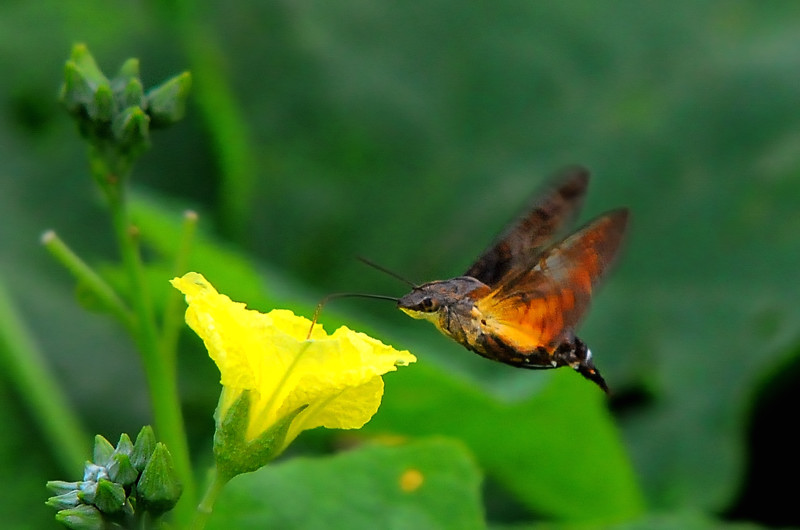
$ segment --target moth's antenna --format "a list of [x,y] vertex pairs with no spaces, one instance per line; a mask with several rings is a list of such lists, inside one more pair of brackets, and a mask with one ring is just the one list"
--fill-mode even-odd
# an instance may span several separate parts
[[329,301],[336,298],[355,297],[389,300],[397,302],[399,298],[384,295],[360,293],[335,293],[326,296],[320,301],[315,310],[306,340],[309,340],[314,327],[318,319],[320,313],[324,305]]
[[392,277],[414,288],[418,287],[418,285],[405,278],[401,276],[395,272],[375,263],[368,259],[358,255],[357,259],[363,263]]

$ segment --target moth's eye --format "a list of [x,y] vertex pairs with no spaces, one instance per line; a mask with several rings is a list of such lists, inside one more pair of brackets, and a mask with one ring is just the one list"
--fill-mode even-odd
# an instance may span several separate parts
[[430,297],[425,297],[420,301],[420,306],[423,311],[430,312],[434,311],[438,308],[438,304]]

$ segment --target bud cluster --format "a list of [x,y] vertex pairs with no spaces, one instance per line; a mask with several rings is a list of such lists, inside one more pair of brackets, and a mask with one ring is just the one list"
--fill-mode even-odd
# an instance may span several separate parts
[[149,132],[151,128],[163,128],[180,120],[185,112],[185,104],[191,82],[190,74],[185,72],[171,78],[160,85],[145,91],[139,75],[139,60],[132,58],[125,61],[116,77],[109,79],[102,73],[86,46],[82,44],[76,44],[65,66],[65,76],[61,91],[60,99],[67,109],[77,120],[81,134],[88,139],[91,145],[102,152],[106,158],[120,159],[128,165],[149,146]]
[[50,481],[46,486],[56,495],[48,499],[47,504],[57,510],[56,519],[69,528],[84,530],[112,528],[135,528],[145,517],[153,521],[174,507],[181,495],[181,486],[176,477],[170,453],[162,443],[156,442],[153,429],[146,425],[139,433],[134,444],[127,434],[122,434],[116,448],[101,435],[96,436],[92,462],[85,463],[83,480],[74,482]]

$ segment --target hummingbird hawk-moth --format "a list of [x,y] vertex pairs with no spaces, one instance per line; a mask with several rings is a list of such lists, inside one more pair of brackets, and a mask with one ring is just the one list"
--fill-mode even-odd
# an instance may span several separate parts
[[461,276],[446,280],[433,281],[418,286],[397,301],[398,308],[412,317],[430,321],[444,334],[483,357],[517,367],[533,369],[547,369],[569,366],[608,392],[608,386],[594,364],[591,352],[585,343],[575,335],[575,330],[588,308],[593,291],[615,260],[627,227],[628,209],[617,209],[603,214],[562,239],[557,239],[577,215],[586,192],[590,174],[584,168],[569,168],[537,195],[526,214],[508,227]]

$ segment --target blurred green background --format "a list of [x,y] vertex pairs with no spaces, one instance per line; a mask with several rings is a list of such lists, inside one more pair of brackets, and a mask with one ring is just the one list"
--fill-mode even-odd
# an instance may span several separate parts
[[[588,166],[594,174],[583,219],[620,205],[634,214],[626,253],[580,331],[615,394],[608,403],[591,384],[565,369],[552,373],[519,371],[482,360],[380,301],[338,301],[327,308],[322,319],[329,329],[344,320],[420,357],[418,365],[388,376],[381,412],[360,436],[450,437],[472,484],[483,478],[479,508],[432,506],[430,512],[477,513],[497,527],[547,521],[556,526],[578,521],[632,528],[711,528],[723,524],[800,525],[791,484],[798,474],[796,421],[800,372],[800,4],[793,2],[491,2],[363,2],[352,0],[181,2],[6,0],[0,7],[0,276],[88,431],[116,440],[120,432],[136,433],[150,418],[145,382],[129,339],[102,316],[77,309],[73,281],[38,244],[42,231],[52,228],[91,263],[113,263],[117,257],[105,210],[88,177],[84,145],[56,97],[72,43],[85,42],[109,76],[129,57],[139,57],[146,87],[186,69],[195,76],[187,120],[153,136],[153,145],[134,171],[136,209],[152,261],[158,263],[187,206],[200,212],[203,235],[193,265],[222,291],[261,310],[280,304],[310,314],[315,300],[330,292],[357,291],[402,295],[406,287],[354,260],[363,254],[419,283],[460,274],[552,171],[572,162]],[[48,479],[72,479],[54,461],[10,377],[0,376],[2,512],[21,527],[38,528],[52,518],[43,484]],[[198,462],[208,460],[218,373],[188,333],[180,366],[186,416]],[[314,455],[352,443],[353,433],[314,433],[302,436],[296,453]],[[266,477],[273,492],[281,481],[316,480],[314,465]],[[455,519],[417,521],[419,527],[467,527]],[[263,513],[278,528],[293,516]],[[163,290],[166,272],[153,280]],[[349,512],[345,494],[337,508]]]

